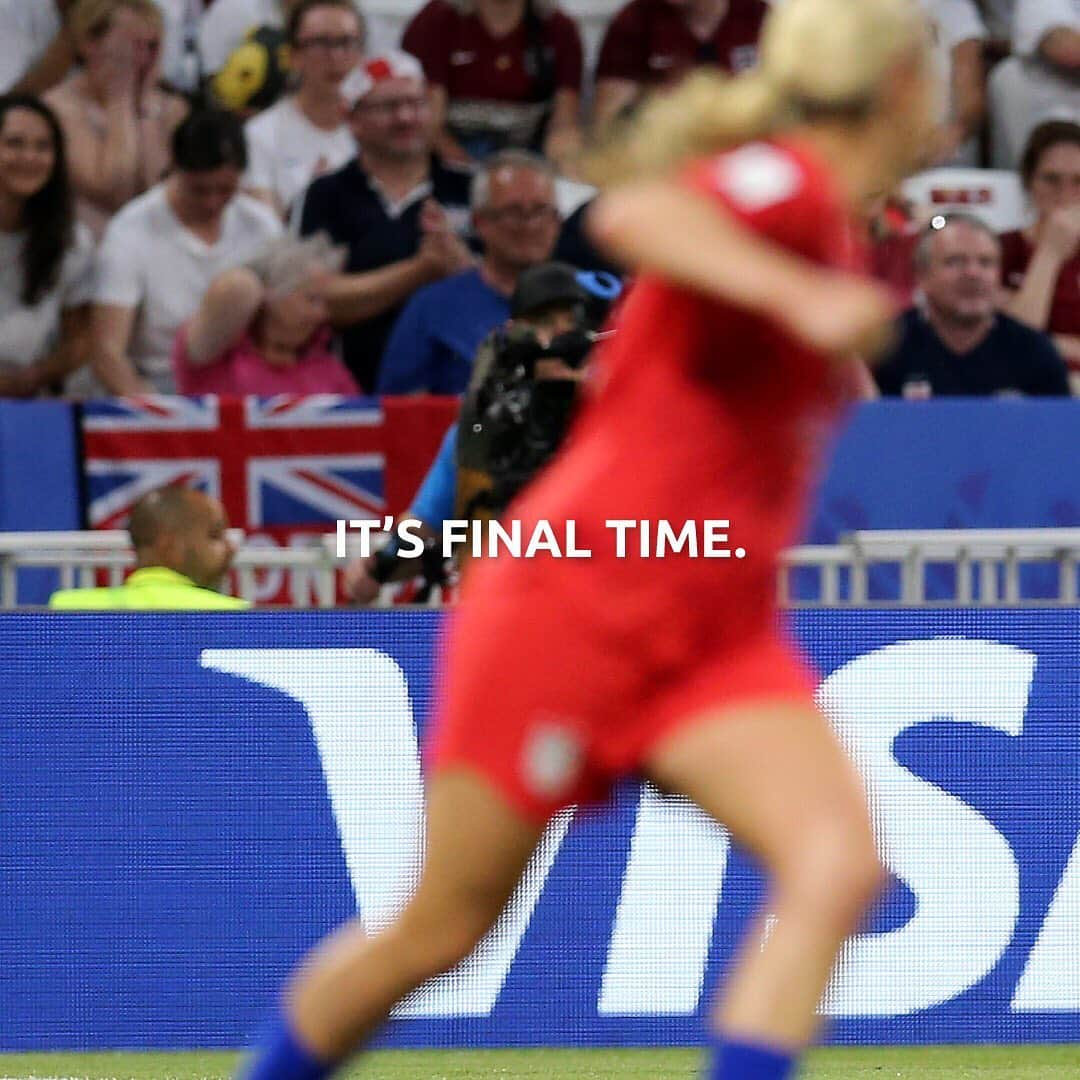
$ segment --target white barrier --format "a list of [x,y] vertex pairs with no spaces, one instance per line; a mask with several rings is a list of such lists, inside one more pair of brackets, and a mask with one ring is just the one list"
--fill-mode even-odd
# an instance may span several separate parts
[[[1080,560],[1080,528],[1032,529],[858,531],[842,538],[839,544],[796,547],[785,554],[778,582],[779,601],[786,607],[891,606],[1012,606],[1031,603],[1072,604],[1077,603],[1077,565]],[[49,568],[59,571],[61,588],[93,586],[99,572],[106,572],[110,584],[119,584],[135,561],[126,532],[118,531],[0,533],[0,610],[18,608],[18,569]],[[273,569],[304,572],[312,577],[317,607],[335,606],[337,574],[344,562],[335,556],[335,536],[329,533],[308,547],[270,548],[244,543],[242,530],[230,530],[230,538],[238,550],[234,561],[239,595],[250,599],[255,595],[255,572]],[[1050,564],[1057,567],[1058,583],[1056,597],[1035,601],[1021,595],[1021,568],[1035,564]],[[899,595],[892,601],[869,600],[868,577],[872,567],[891,564],[900,567]],[[936,564],[951,565],[956,571],[955,593],[949,598],[928,598],[926,570]],[[793,571],[817,571],[817,591],[812,597],[801,596],[790,586]]]

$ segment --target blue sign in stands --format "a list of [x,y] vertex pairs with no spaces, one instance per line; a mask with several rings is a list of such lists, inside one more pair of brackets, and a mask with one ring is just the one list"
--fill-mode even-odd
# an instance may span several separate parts
[[[854,410],[837,443],[807,525],[805,542],[824,545],[855,529],[977,528],[1080,526],[1080,404],[1070,400],[987,400],[937,399],[929,402],[881,401],[867,403]],[[80,473],[74,406],[57,402],[0,403],[0,530],[70,529],[79,527]],[[24,570],[19,593],[23,603],[44,603],[57,580],[54,572]],[[1028,566],[1021,575],[1022,596],[1033,599],[1056,595],[1054,573]],[[892,567],[876,567],[870,575],[870,598],[885,601],[896,596],[899,576]],[[928,571],[928,595],[932,600],[953,595],[952,569],[932,566]],[[807,599],[818,592],[811,575],[796,575],[793,594]],[[739,521],[732,524],[736,544]]]
[[[4,688],[0,941],[0,1049],[240,1046],[261,1023],[293,961],[321,934],[357,912],[375,930],[399,908],[415,877],[423,818],[417,745],[428,715],[439,616],[431,611],[211,615],[7,615],[0,617]],[[848,949],[823,1004],[831,1042],[1039,1041],[1080,1039],[1080,761],[1079,610],[798,612],[795,629],[825,675],[819,698],[864,769],[876,802],[884,852],[898,882]],[[461,969],[423,989],[400,1008],[381,1041],[390,1046],[698,1043],[709,999],[761,894],[759,878],[722,832],[685,804],[627,783],[606,812],[556,818],[504,920]]]

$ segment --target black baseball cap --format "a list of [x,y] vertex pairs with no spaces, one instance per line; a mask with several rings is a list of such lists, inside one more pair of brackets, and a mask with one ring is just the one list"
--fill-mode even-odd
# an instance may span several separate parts
[[560,305],[585,304],[589,295],[578,280],[578,270],[565,262],[551,261],[528,268],[519,277],[510,304],[512,318],[522,317],[550,306]]

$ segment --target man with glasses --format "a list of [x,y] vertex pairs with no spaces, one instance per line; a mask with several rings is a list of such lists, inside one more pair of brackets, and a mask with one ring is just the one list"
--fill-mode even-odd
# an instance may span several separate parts
[[472,222],[484,250],[480,264],[419,291],[405,307],[387,343],[377,383],[378,393],[412,393],[461,394],[466,388],[477,349],[486,336],[510,317],[510,300],[522,272],[551,258],[562,222],[556,201],[554,166],[530,152],[511,150],[491,156],[473,180],[471,194]]
[[366,60],[342,86],[352,107],[349,124],[359,148],[359,155],[338,171],[315,180],[306,192],[299,215],[302,235],[323,231],[349,250],[345,271],[334,280],[328,297],[333,321],[343,332],[344,360],[360,386],[372,393],[386,340],[402,305],[417,289],[472,266],[473,258],[460,237],[467,230],[470,175],[459,168],[446,166],[433,152],[431,115],[420,62],[403,52],[389,52]]
[[364,44],[363,23],[351,0],[301,0],[291,9],[287,25],[290,64],[297,90],[248,122],[245,129],[249,150],[249,168],[243,184],[248,192],[270,203],[284,217],[314,177],[339,168],[354,156],[357,148],[346,120],[346,108],[340,87],[360,60]]

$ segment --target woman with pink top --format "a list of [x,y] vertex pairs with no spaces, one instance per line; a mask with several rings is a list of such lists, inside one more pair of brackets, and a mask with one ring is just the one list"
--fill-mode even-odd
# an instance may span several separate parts
[[330,393],[356,396],[360,392],[351,375],[333,351],[325,291],[329,280],[343,265],[344,253],[332,247],[323,233],[301,240],[291,236],[278,238],[247,264],[223,272],[211,284],[194,316],[178,331],[172,357],[178,392],[190,395],[215,394],[223,396]]

